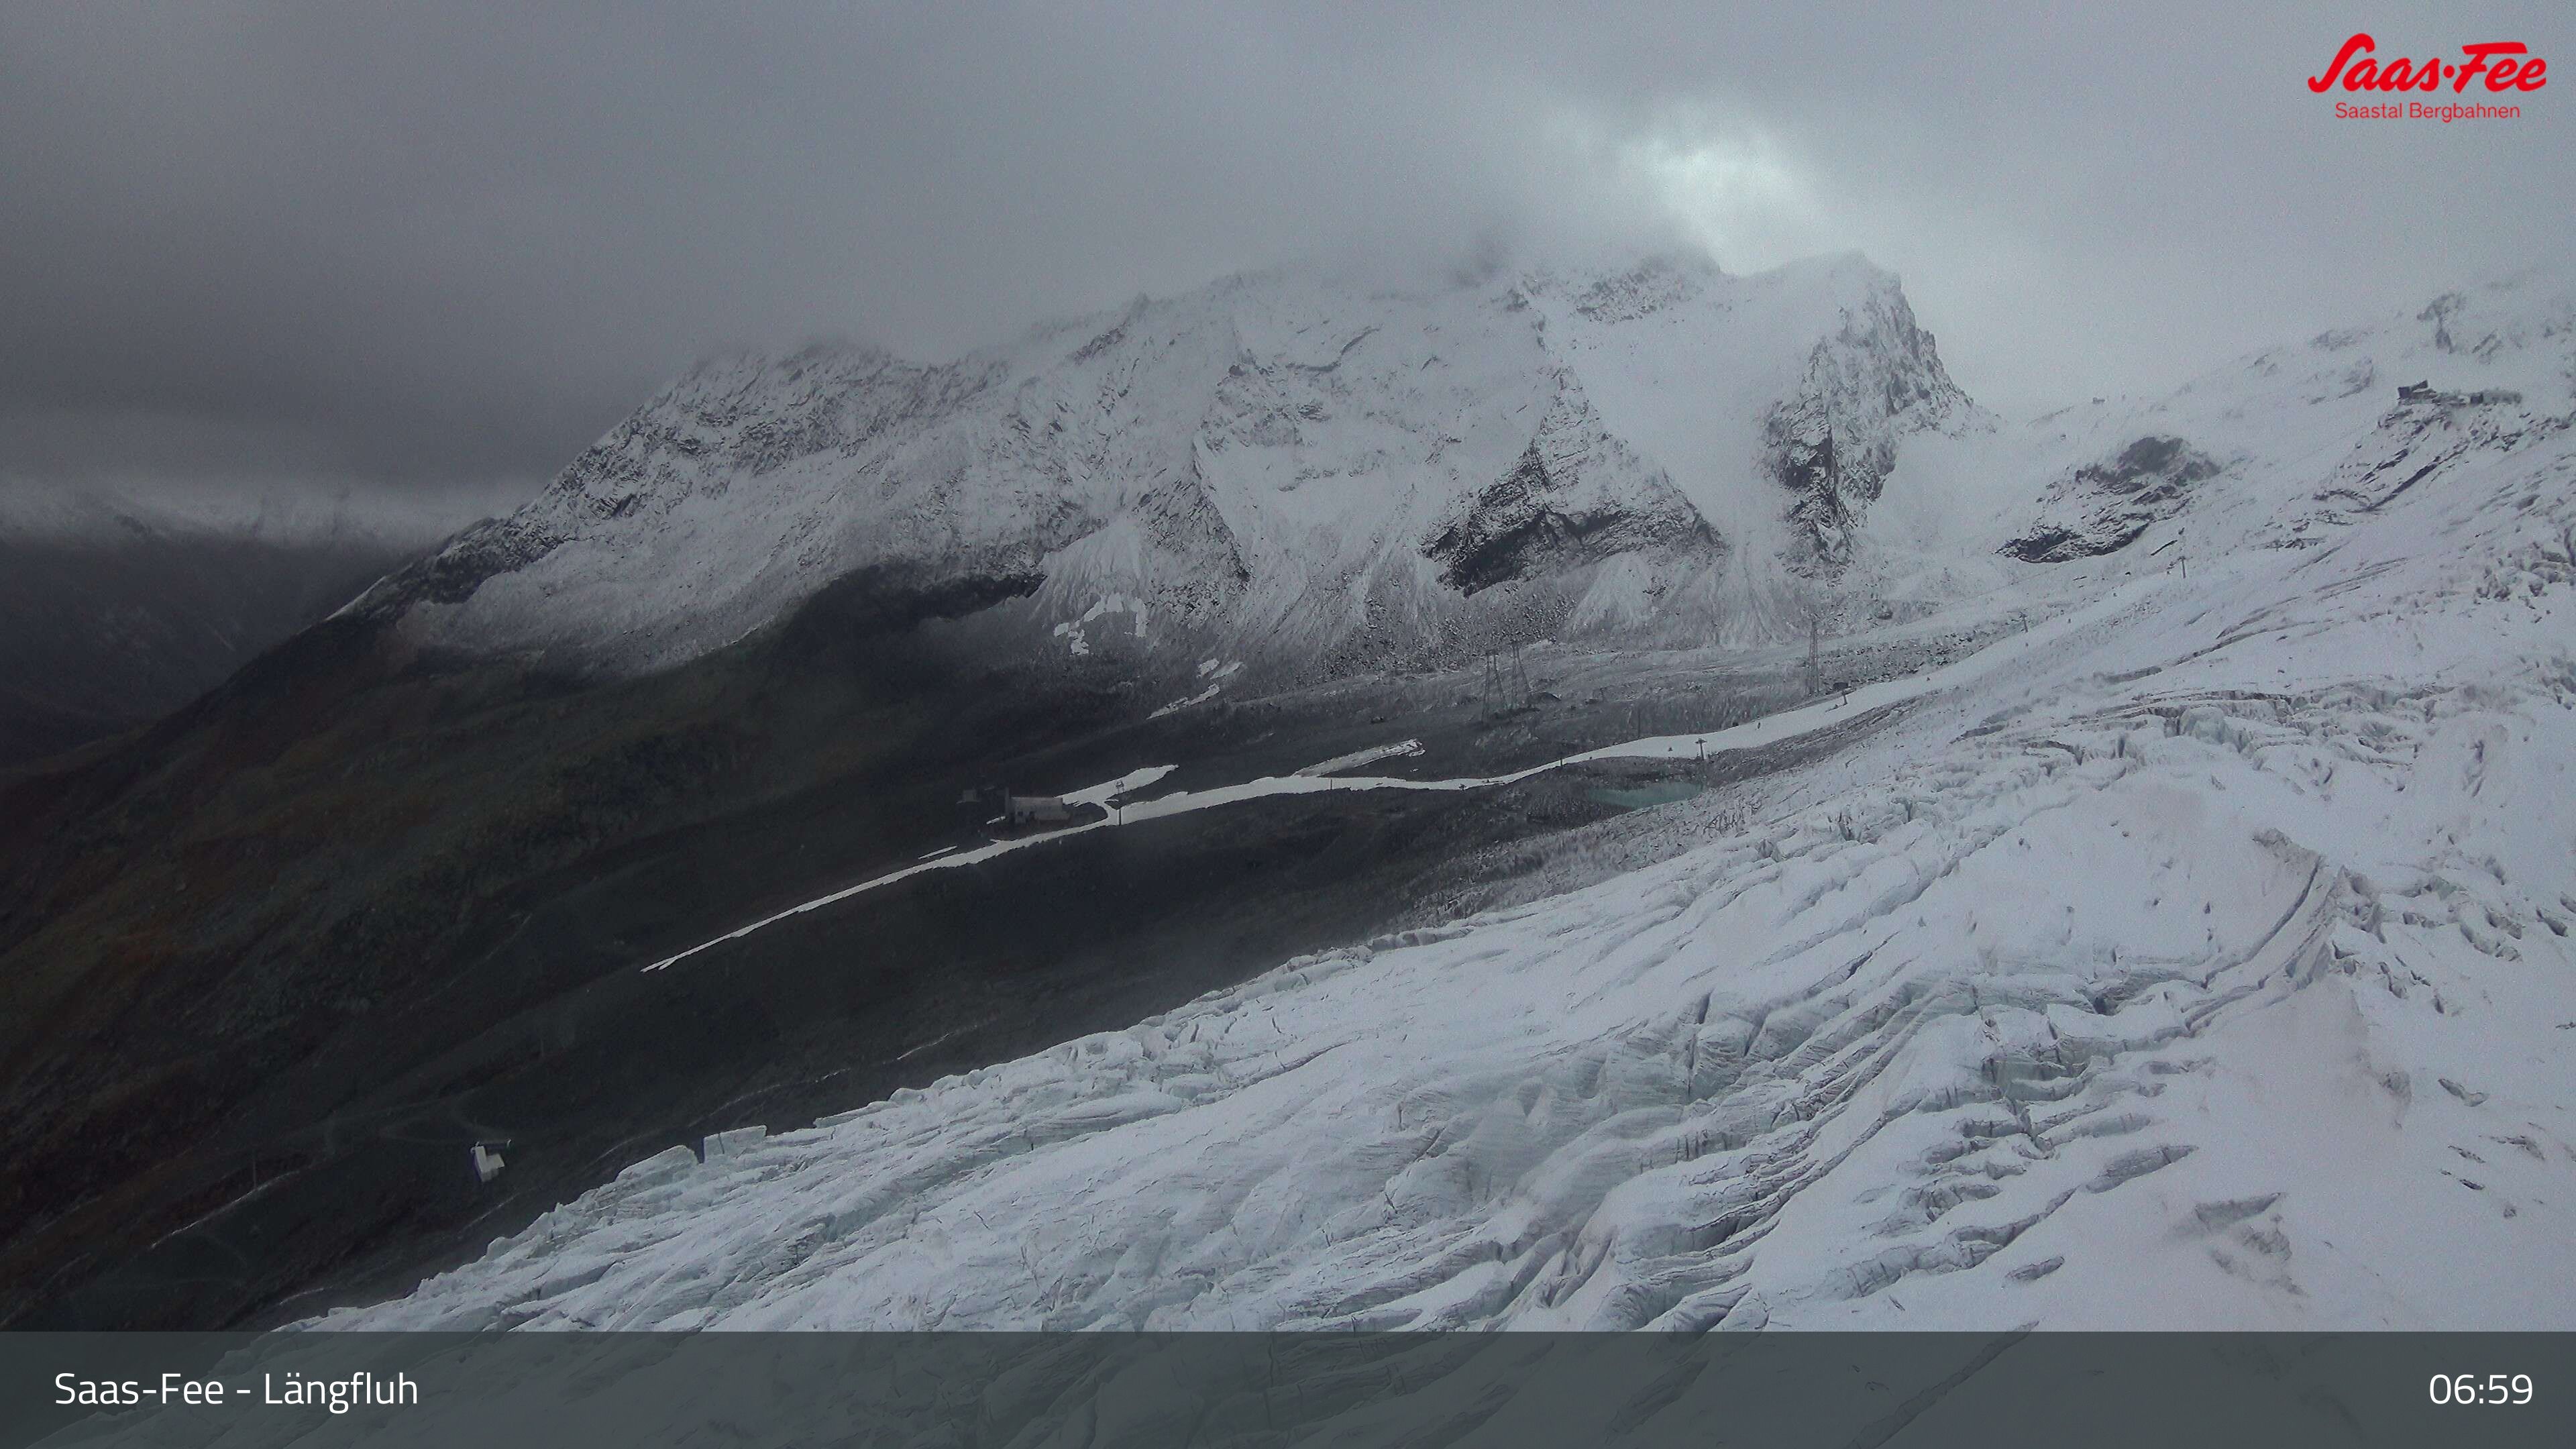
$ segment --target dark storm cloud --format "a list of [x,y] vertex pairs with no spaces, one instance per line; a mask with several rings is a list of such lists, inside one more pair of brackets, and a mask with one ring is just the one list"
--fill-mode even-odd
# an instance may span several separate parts
[[[2575,92],[2539,91],[2518,123],[2342,125],[2302,85],[2357,22],[2347,6],[2266,16],[2125,7],[1646,7],[770,6],[54,5],[0,13],[0,415],[39,420],[0,435],[51,439],[29,470],[149,432],[158,469],[198,425],[212,467],[289,466],[408,481],[543,475],[697,355],[840,333],[941,357],[1035,320],[1286,258],[1330,254],[1419,267],[1504,239],[1526,249],[1699,240],[1737,269],[1854,246],[1898,269],[1965,386],[2016,411],[2078,391],[2164,385],[2228,352],[2431,292],[2475,272],[2565,255]],[[2555,8],[2377,6],[2368,19],[2387,51],[2417,54],[2500,37],[2576,66]]]

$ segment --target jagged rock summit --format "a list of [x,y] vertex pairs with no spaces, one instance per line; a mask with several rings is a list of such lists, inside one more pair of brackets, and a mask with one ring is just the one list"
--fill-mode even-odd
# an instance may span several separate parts
[[1781,634],[1776,597],[1793,574],[1837,571],[1910,434],[1982,425],[1890,275],[1851,254],[1738,277],[1698,260],[1659,258],[1616,269],[1527,268],[1423,291],[1392,291],[1293,270],[1251,274],[1067,324],[938,366],[848,347],[712,363],[665,388],[514,515],[472,529],[360,601],[424,644],[484,654],[532,653],[587,673],[632,673],[679,663],[757,630],[833,584],[901,617],[974,616],[980,647],[1031,661],[1185,674],[1236,663],[1275,678],[1447,659],[1538,637],[1737,643]]

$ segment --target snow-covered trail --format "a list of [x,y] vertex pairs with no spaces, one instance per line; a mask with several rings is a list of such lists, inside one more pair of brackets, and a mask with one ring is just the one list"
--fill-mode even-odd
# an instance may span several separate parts
[[[934,856],[794,905],[642,967],[645,972],[662,971],[694,955],[747,937],[772,925],[929,872],[978,865],[1011,852],[1100,831],[1272,796],[1375,790],[1460,791],[1506,786],[1561,768],[1606,759],[1695,759],[1781,744],[1843,723],[1870,711],[1963,686],[2046,650],[2071,633],[2137,606],[2167,582],[2162,576],[2132,582],[2093,603],[1919,675],[1873,683],[1842,696],[1702,734],[1648,737],[1606,746],[1501,775],[1422,780],[1397,777],[1332,775],[1320,772],[1405,753],[1410,742],[1374,748],[1283,776],[1266,776],[1232,785],[1131,802],[1105,819]],[[1106,806],[1112,798],[1170,773],[1169,765],[1149,767],[1061,798]]]

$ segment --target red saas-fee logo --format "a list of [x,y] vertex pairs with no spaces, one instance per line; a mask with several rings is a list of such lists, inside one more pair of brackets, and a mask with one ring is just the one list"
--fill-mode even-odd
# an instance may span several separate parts
[[[2459,62],[2430,56],[2419,63],[2404,56],[2380,60],[2372,35],[2356,32],[2342,44],[2323,73],[2306,79],[2309,90],[2320,95],[2339,86],[2346,93],[2442,93],[2462,96],[2476,79],[2485,94],[2537,92],[2547,84],[2546,63],[2521,42],[2492,42],[2463,45]],[[2421,101],[2356,103],[2338,99],[2333,110],[2339,120],[2454,120],[2519,119],[2520,106],[2476,101],[2429,104]]]

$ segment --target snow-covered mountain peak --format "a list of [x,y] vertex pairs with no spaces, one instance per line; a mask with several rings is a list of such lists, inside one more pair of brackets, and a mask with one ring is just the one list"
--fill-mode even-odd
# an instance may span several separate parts
[[995,638],[1034,657],[1140,669],[1214,654],[1299,676],[1460,654],[1510,639],[1587,633],[1670,640],[1762,637],[1773,621],[1755,602],[1792,571],[1836,568],[1907,438],[1976,419],[1891,276],[1852,254],[1737,278],[1698,258],[1652,257],[1612,267],[1531,266],[1401,291],[1296,268],[1254,273],[1043,328],[947,364],[925,365],[856,346],[711,362],[662,391],[515,515],[472,532],[367,601],[428,641],[480,652],[536,650],[617,672],[677,663],[767,624],[835,580],[864,572],[876,590],[996,607]]
[[[1900,495],[1931,487],[1935,497],[1893,497],[1877,520],[1875,547],[1945,555],[1957,568],[1982,550],[2045,567],[2133,570],[2150,557],[2162,568],[2184,557],[2249,547],[2317,547],[2459,458],[2512,452],[2565,428],[2576,413],[2576,290],[2557,272],[2537,271],[2434,293],[2373,318],[2249,352],[2198,375],[2163,397],[2102,397],[2042,416],[2023,427],[1946,438],[1911,452]],[[1991,576],[1996,585],[2020,575],[2008,567]]]

